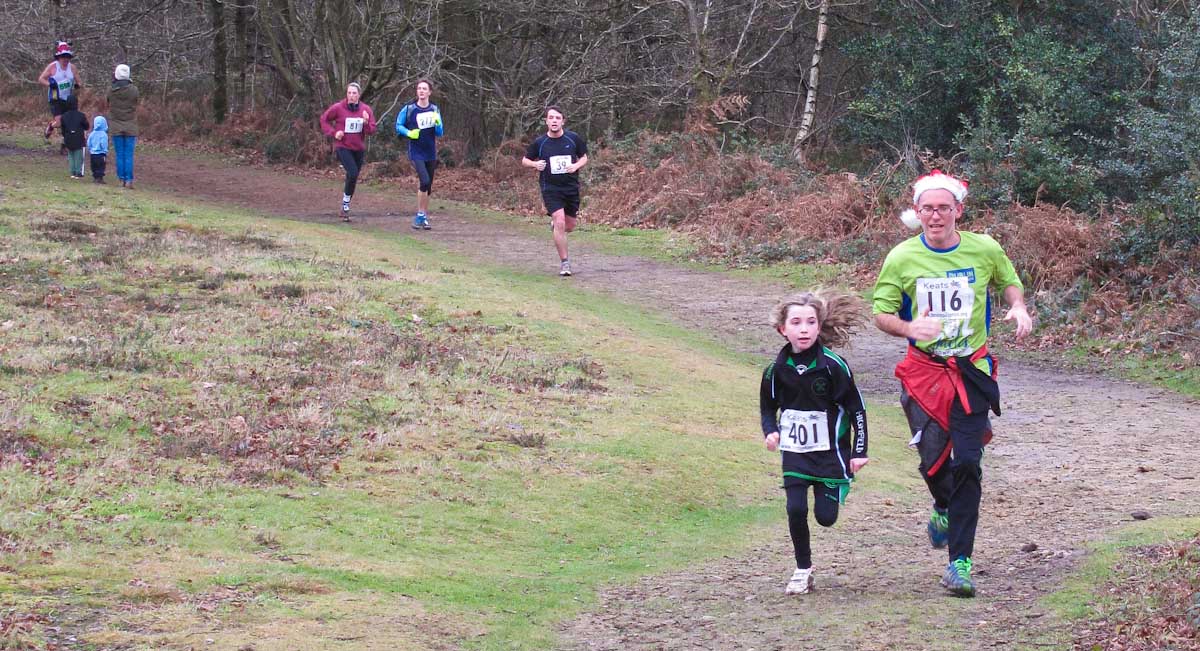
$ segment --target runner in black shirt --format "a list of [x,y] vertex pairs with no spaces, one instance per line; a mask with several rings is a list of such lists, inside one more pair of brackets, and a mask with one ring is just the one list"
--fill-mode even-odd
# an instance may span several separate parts
[[577,172],[588,162],[586,140],[574,132],[564,130],[565,118],[561,110],[555,106],[547,107],[545,118],[548,132],[530,143],[521,165],[539,170],[540,187],[547,214],[551,217],[554,242],[560,258],[560,276],[570,276],[572,272],[569,261],[566,234],[574,230],[580,202],[580,185]]

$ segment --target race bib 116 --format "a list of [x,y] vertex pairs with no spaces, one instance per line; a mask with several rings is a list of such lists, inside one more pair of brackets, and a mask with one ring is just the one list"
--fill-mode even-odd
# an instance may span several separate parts
[[946,278],[918,278],[916,282],[917,304],[918,316],[939,319],[942,324],[941,334],[929,350],[935,354],[947,357],[965,355],[972,352],[967,340],[972,331],[970,321],[974,305],[975,293],[967,277],[958,276]]

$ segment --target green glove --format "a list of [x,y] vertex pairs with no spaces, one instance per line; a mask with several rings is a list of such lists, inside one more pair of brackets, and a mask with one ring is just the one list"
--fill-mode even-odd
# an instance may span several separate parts
[[408,138],[413,139],[411,140],[416,140],[420,138],[420,129],[411,129],[408,133]]
[[442,125],[442,120],[440,114],[440,112],[436,113],[435,114],[435,118],[434,123],[437,127]]

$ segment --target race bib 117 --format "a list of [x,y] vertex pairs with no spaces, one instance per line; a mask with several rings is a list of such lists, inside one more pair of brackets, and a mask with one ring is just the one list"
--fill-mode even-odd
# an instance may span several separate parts
[[435,126],[436,116],[437,114],[433,111],[427,111],[416,114],[416,121],[418,129],[427,129]]

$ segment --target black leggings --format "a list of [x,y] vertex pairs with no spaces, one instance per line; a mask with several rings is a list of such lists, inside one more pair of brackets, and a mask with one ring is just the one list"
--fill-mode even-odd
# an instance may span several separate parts
[[788,517],[789,530],[793,544],[797,568],[806,569],[811,567],[811,549],[808,522],[808,507],[807,498],[809,485],[813,488],[814,498],[813,511],[817,523],[824,527],[829,527],[836,523],[839,507],[839,491],[837,487],[831,488],[820,482],[797,481],[786,487],[786,509]]
[[365,151],[354,151],[344,148],[336,148],[336,153],[339,161],[345,170],[346,174],[344,188],[344,194],[351,196],[354,194],[359,173],[365,161]]
[[435,171],[438,164],[436,160],[427,161],[417,160],[411,160],[415,170],[419,178],[419,191],[427,193],[431,193],[432,185]]

